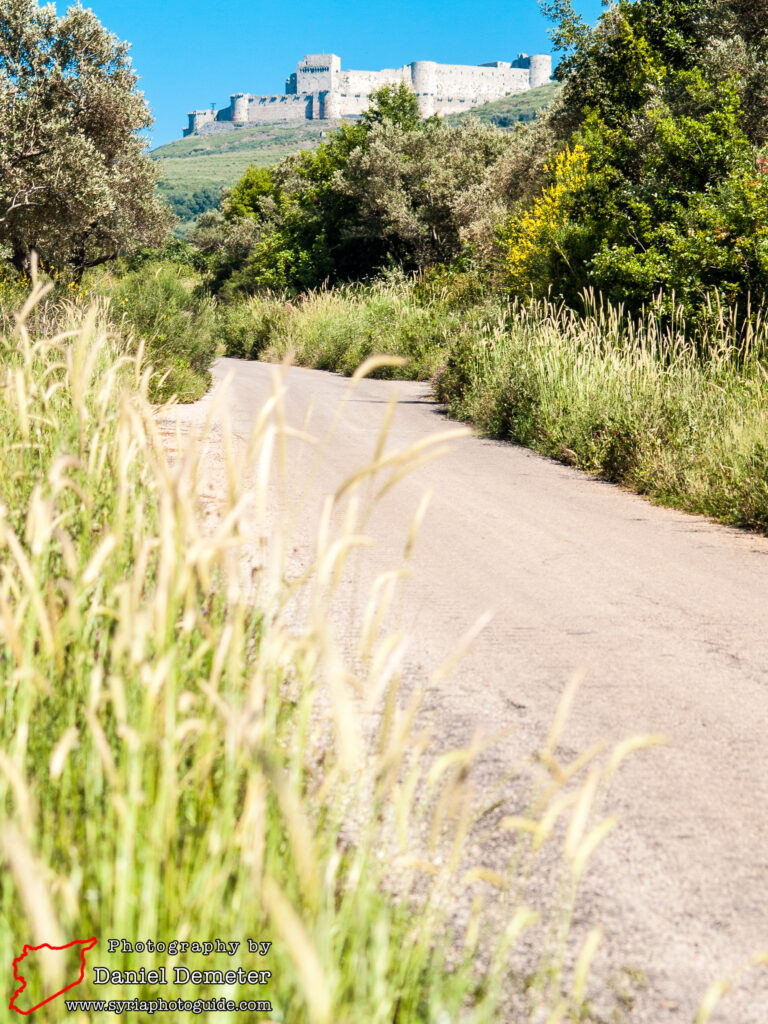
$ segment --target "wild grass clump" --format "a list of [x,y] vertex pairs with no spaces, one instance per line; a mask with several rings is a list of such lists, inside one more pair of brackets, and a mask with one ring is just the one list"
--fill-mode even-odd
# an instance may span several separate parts
[[29,280],[14,270],[11,265],[4,260],[0,259],[0,330],[7,334],[12,330],[14,314],[22,304],[29,292]]
[[[36,279],[50,284],[51,288],[29,312],[28,328],[38,335],[57,334],[83,315],[91,302],[101,302],[102,313],[108,317],[126,352],[141,353],[144,366],[153,368],[149,386],[149,397],[156,402],[163,402],[174,396],[181,402],[194,402],[205,394],[211,383],[210,367],[218,353],[215,301],[204,292],[199,274],[168,246],[166,252],[151,251],[120,263],[110,270],[100,268],[77,280],[68,272],[35,266]],[[0,259],[0,334],[6,337],[13,335],[16,313],[29,293],[30,279]]]
[[217,342],[215,326],[215,301],[200,289],[199,277],[189,267],[165,260],[100,278],[97,285],[98,291],[110,297],[112,316],[126,334],[129,328],[137,344],[143,345],[146,360],[160,372],[151,382],[150,395],[153,401],[162,402],[174,395],[182,402],[196,401],[207,391],[211,383],[210,367],[217,354]]
[[[298,364],[352,375],[365,360],[375,355],[395,355],[407,358],[407,364],[395,370],[392,366],[382,366],[374,373],[380,377],[397,376],[404,379],[428,379],[437,369],[445,354],[460,337],[466,321],[466,315],[448,309],[439,302],[423,302],[407,287],[378,283],[320,290],[289,301],[277,296],[252,298],[245,303],[255,342],[247,357],[278,361],[289,355]],[[239,355],[242,350],[230,345],[226,354]]]
[[687,343],[684,323],[662,330],[652,315],[635,324],[626,322],[615,310],[603,307],[583,317],[545,302],[514,306],[483,336],[468,336],[454,349],[436,383],[437,396],[447,402],[453,414],[470,420],[490,435],[509,439],[630,488],[658,502],[712,516],[731,524],[768,531],[768,439],[766,354],[768,350],[765,325],[760,322],[742,338],[724,318],[698,351]]
[[[628,747],[560,762],[561,713],[540,753],[534,795],[512,794],[517,809],[498,824],[509,839],[507,872],[467,863],[466,842],[477,810],[468,783],[474,750],[429,756],[427,738],[414,726],[419,701],[399,696],[400,637],[381,633],[381,615],[396,575],[381,581],[360,629],[357,672],[352,672],[333,636],[328,610],[346,558],[364,539],[373,477],[385,487],[425,451],[391,451],[352,477],[323,513],[313,563],[302,580],[285,583],[285,538],[268,530],[270,454],[285,438],[279,384],[246,446],[223,443],[229,455],[217,495],[219,509],[206,526],[199,503],[202,439],[163,443],[139,358],[122,356],[103,309],[93,308],[75,329],[55,337],[33,336],[25,327],[39,289],[1,345],[0,620],[3,715],[0,721],[0,959],[9,965],[25,945],[99,938],[88,964],[119,970],[165,968],[269,970],[264,985],[94,986],[91,975],[76,991],[78,999],[261,999],[273,1006],[264,1019],[301,1024],[442,1024],[446,1021],[582,1020],[587,1011],[589,967],[600,937],[594,930],[577,943],[569,928],[573,900],[590,852],[613,826],[599,814],[606,789]],[[108,952],[108,939],[168,941],[218,938],[241,943],[237,959]],[[524,895],[544,850],[562,841],[559,895],[538,925]],[[454,907],[463,898],[472,909],[468,929],[458,932]],[[61,1021],[59,999],[36,1012],[36,1021]],[[261,535],[257,564],[241,557],[248,538]],[[273,943],[265,958],[245,949],[247,938]],[[523,932],[538,936],[532,957],[517,950]],[[305,612],[299,624],[286,611],[298,593]],[[126,1021],[150,1020],[150,1012],[124,1012]],[[191,1009],[173,1013],[182,1022],[196,1017]],[[43,985],[61,985],[54,969]],[[113,1019],[93,1009],[88,1020]]]
[[[60,324],[68,320],[74,306],[87,296],[87,289],[67,275],[50,268],[45,273],[36,262],[35,273],[39,279],[44,280],[51,285],[50,291],[29,312],[29,326],[39,333],[56,333]],[[0,334],[7,337],[13,333],[19,308],[23,305],[30,293],[31,282],[28,273],[16,271],[10,263],[0,258]]]

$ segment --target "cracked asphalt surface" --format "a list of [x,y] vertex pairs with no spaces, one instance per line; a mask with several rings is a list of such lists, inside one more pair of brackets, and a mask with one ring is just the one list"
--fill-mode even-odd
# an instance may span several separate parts
[[[658,1024],[690,1022],[709,983],[734,971],[768,943],[768,540],[646,503],[643,499],[512,445],[463,436],[439,459],[421,467],[385,498],[370,527],[377,544],[361,563],[345,614],[358,615],[357,601],[378,571],[399,564],[410,520],[425,491],[434,492],[415,549],[413,573],[397,611],[412,636],[406,668],[423,679],[488,608],[496,612],[449,684],[429,696],[429,713],[446,747],[467,743],[478,729],[487,735],[509,728],[513,735],[492,749],[480,767],[480,780],[499,778],[542,740],[565,683],[580,669],[586,673],[564,739],[570,749],[583,750],[598,738],[617,740],[633,734],[665,734],[669,743],[629,759],[612,791],[610,808],[621,826],[598,851],[586,879],[578,917],[604,926],[606,956],[641,980],[621,1019]],[[351,399],[306,502],[309,519],[346,475],[369,461],[390,395],[399,394],[388,446],[401,446],[452,426],[422,383],[362,381]],[[290,427],[304,427],[318,435],[330,424],[349,382],[329,373],[291,368],[286,376],[285,416]],[[235,431],[245,437],[271,391],[274,366],[223,359],[215,367],[216,379],[234,374],[224,411]],[[711,1020],[744,1024],[768,1023],[768,969],[747,971]],[[298,479],[305,479],[307,465],[297,458]]]

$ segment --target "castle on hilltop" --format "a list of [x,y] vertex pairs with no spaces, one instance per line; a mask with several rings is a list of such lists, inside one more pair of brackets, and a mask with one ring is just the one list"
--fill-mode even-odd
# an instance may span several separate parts
[[237,93],[231,96],[229,105],[219,110],[196,110],[189,113],[189,124],[183,135],[202,134],[258,123],[271,123],[285,121],[327,120],[359,116],[369,105],[369,94],[385,85],[404,83],[415,91],[422,116],[464,111],[504,96],[518,94],[546,83],[551,79],[552,63],[550,55],[521,55],[512,62],[497,61],[479,65],[450,65],[427,61],[417,61],[399,68],[376,71],[342,71],[340,58],[333,54],[315,54],[304,57],[286,81],[284,94],[265,96]]

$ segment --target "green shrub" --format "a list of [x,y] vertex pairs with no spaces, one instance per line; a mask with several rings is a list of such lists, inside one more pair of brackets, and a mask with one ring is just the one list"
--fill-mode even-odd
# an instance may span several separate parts
[[201,255],[198,249],[182,239],[174,238],[165,243],[162,247],[145,247],[132,254],[121,259],[120,264],[124,270],[133,271],[159,264],[170,264],[181,267],[198,269],[202,263]]
[[147,265],[109,283],[113,314],[132,327],[136,341],[143,340],[146,345],[146,358],[158,372],[152,391],[153,399],[160,400],[176,392],[182,400],[193,400],[205,393],[210,382],[209,369],[217,353],[214,300],[200,291],[199,281],[188,269],[163,263]]
[[249,359],[258,359],[271,340],[280,333],[287,319],[287,303],[278,297],[267,297],[256,300],[244,300],[220,307],[217,313],[216,333],[225,356]]

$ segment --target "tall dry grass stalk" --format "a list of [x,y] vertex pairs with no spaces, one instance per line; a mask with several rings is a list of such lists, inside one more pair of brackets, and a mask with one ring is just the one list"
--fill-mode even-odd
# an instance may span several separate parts
[[[567,764],[558,753],[568,699],[538,756],[538,776],[526,813],[501,822],[509,841],[509,868],[501,874],[467,857],[477,809],[469,782],[476,749],[433,754],[418,719],[418,697],[400,694],[401,644],[381,627],[402,565],[377,583],[360,626],[355,667],[334,634],[328,608],[350,553],[365,544],[371,474],[384,490],[425,455],[425,445],[384,455],[385,425],[374,464],[355,470],[325,508],[311,565],[298,583],[284,583],[285,542],[274,523],[265,543],[258,602],[243,569],[254,521],[268,521],[273,467],[289,451],[279,385],[242,448],[225,436],[226,472],[215,517],[206,519],[199,502],[202,443],[179,441],[169,458],[159,427],[170,411],[150,406],[141,358],[126,358],[97,306],[54,336],[36,335],[28,325],[43,291],[36,286],[0,352],[3,400],[0,404],[0,667],[3,707],[0,729],[0,811],[6,872],[0,890],[0,960],[8,965],[27,942],[99,937],[91,961],[115,970],[164,967],[267,969],[268,985],[95,987],[91,974],[76,998],[264,999],[274,1007],[258,1019],[313,1024],[480,1021],[584,1019],[589,999],[588,975],[600,933],[574,947],[569,918],[588,857],[614,826],[601,812],[606,787],[630,747],[591,751]],[[107,940],[216,939],[243,942],[236,964],[156,953],[107,953]],[[560,896],[539,925],[525,895],[544,849],[560,844]],[[533,960],[519,952],[521,936],[538,926],[542,938]],[[242,949],[247,938],[273,943],[265,958]],[[62,1020],[58,1001],[36,1012],[36,1021]],[[455,908],[462,899],[472,910],[460,933]],[[112,1015],[93,1011],[72,1019],[107,1020]],[[293,611],[297,589],[302,593],[300,625]],[[125,1020],[150,1019],[135,1010]]]

